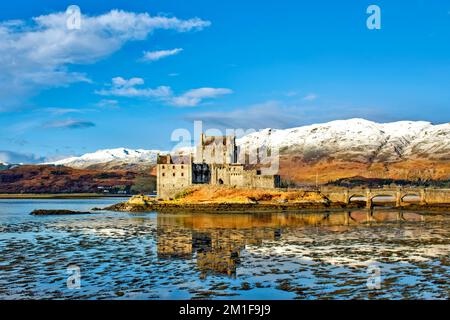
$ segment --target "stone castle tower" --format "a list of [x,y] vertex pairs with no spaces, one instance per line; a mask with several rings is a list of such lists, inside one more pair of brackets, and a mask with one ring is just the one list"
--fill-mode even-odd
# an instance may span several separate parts
[[195,163],[220,164],[230,164],[237,163],[238,154],[237,149],[235,136],[206,136],[203,132],[200,137],[200,141],[196,149],[196,153],[194,159]]

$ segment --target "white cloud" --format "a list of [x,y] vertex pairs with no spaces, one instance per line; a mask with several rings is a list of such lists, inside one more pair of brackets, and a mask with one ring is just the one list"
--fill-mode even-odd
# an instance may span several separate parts
[[319,97],[315,94],[311,93],[309,94],[304,97],[303,96],[303,100],[308,101],[313,101],[317,99]]
[[188,107],[196,106],[200,103],[205,99],[209,99],[218,97],[222,95],[231,94],[232,90],[225,88],[210,88],[206,87],[204,88],[192,89],[183,94],[179,96],[173,97],[170,100],[170,104],[175,105],[173,106]]
[[69,119],[65,120],[60,120],[48,122],[43,126],[46,128],[54,128],[73,129],[81,129],[95,127],[95,123],[88,121],[78,120]]
[[135,97],[144,97],[163,98],[171,96],[172,94],[171,88],[166,86],[160,86],[154,89],[148,88],[136,88],[137,85],[143,85],[145,81],[141,78],[137,78],[125,79],[121,77],[116,77],[112,79],[111,89],[104,89],[96,91],[97,94],[105,96]]
[[101,99],[97,104],[97,106],[104,108],[118,108],[119,102],[117,100],[111,99]]
[[71,113],[82,113],[83,111],[83,110],[71,108],[44,108],[46,109],[41,110],[47,113],[49,113],[53,115],[63,115]]
[[97,94],[105,96],[134,97],[155,98],[163,101],[170,105],[181,107],[191,107],[199,105],[203,100],[208,99],[216,98],[223,95],[230,94],[234,91],[226,88],[210,88],[206,87],[202,88],[192,89],[178,96],[175,95],[170,87],[166,86],[161,86],[154,88],[141,88],[137,86],[144,85],[144,80],[141,78],[135,78],[125,79],[121,77],[114,77],[109,88],[96,91]]
[[3,104],[0,109],[17,101],[17,97],[26,96],[47,88],[67,85],[74,82],[89,81],[86,75],[71,71],[69,66],[79,64],[90,64],[108,56],[120,49],[126,42],[146,39],[153,32],[159,29],[183,32],[194,30],[200,30],[210,25],[210,22],[195,18],[187,20],[181,20],[175,17],[151,16],[146,13],[138,13],[113,10],[102,15],[94,16],[82,15],[81,30],[69,30],[66,25],[67,15],[61,12],[35,17],[30,21],[15,20],[0,22],[0,82],[2,86],[0,90],[0,100]]
[[133,77],[135,78],[125,79],[121,77],[116,77],[112,79],[112,82],[113,86],[120,87],[128,88],[131,87],[144,84],[144,80],[141,78]]
[[184,50],[181,48],[174,48],[176,49],[168,50],[153,51],[149,52],[149,51],[144,52],[144,56],[143,59],[145,61],[156,61],[166,57],[176,55]]
[[299,93],[298,91],[292,90],[291,91],[287,91],[284,95],[288,97],[294,97],[298,95]]

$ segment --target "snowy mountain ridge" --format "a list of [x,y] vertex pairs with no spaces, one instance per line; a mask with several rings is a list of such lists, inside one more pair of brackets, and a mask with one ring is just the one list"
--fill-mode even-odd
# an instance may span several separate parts
[[[436,125],[423,121],[403,121],[387,123],[378,123],[362,119],[349,119],[332,121],[327,123],[311,125],[287,129],[264,129],[237,139],[237,144],[242,148],[247,148],[264,145],[270,148],[278,148],[282,155],[294,155],[301,158],[307,162],[323,159],[327,159],[369,163],[376,162],[389,162],[413,159],[450,160],[450,123]],[[50,163],[56,165],[63,165],[78,168],[86,168],[101,164],[130,165],[137,165],[142,164],[155,165],[158,153],[164,154],[168,152],[156,150],[118,148],[102,150],[76,157],[72,157]]]
[[422,158],[442,160],[450,159],[450,123],[434,125],[429,122],[419,121],[403,121],[388,123],[378,123],[362,119],[349,119],[282,130],[272,129],[267,129],[247,135],[239,139],[237,144],[244,148],[259,145],[264,145],[270,148],[278,148],[282,154],[295,154],[307,160],[317,160],[321,158],[330,158],[350,161],[373,162],[395,161],[418,158]]
[[156,164],[157,155],[162,151],[156,150],[133,149],[123,148],[116,148],[114,149],[109,149],[99,150],[92,153],[88,153],[78,157],[71,157],[53,162],[47,163],[45,164],[62,165],[77,168],[87,168],[94,165],[110,163],[123,164]]

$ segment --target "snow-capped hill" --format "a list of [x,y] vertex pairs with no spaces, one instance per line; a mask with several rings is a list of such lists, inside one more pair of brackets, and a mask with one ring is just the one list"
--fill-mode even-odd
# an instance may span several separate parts
[[[245,136],[236,140],[241,149],[251,149],[258,146],[266,146],[272,149],[278,149],[281,155],[291,156],[298,160],[309,163],[324,159],[348,162],[370,163],[385,163],[416,159],[439,160],[450,160],[450,123],[434,125],[428,122],[420,121],[403,121],[388,123],[378,123],[362,119],[349,119],[282,130],[276,129],[265,129]],[[77,168],[102,169],[146,169],[156,164],[158,154],[167,154],[168,152],[153,150],[119,148],[95,151],[78,157],[73,157],[53,162],[48,164],[61,165]],[[191,146],[177,150],[177,152],[189,153],[195,151]]]
[[0,162],[0,170],[5,170],[13,168],[18,166],[21,164],[13,164],[5,162]]
[[156,163],[157,155],[162,151],[156,150],[133,149],[121,148],[112,149],[100,150],[92,153],[88,153],[78,157],[72,157],[53,162],[46,164],[61,165],[76,168],[90,168],[98,166],[113,168],[114,167],[124,167],[142,164],[145,165],[152,165]]
[[364,162],[378,162],[403,160],[409,158],[448,159],[450,155],[450,124],[434,125],[428,122],[420,121],[402,121],[382,124],[362,119],[350,119],[348,120],[339,120],[321,124],[317,124],[284,130],[268,129],[253,133],[238,139],[237,144],[244,148],[265,145],[271,148],[278,148],[281,154],[291,154],[300,157],[306,161],[313,161],[325,158],[338,160]]

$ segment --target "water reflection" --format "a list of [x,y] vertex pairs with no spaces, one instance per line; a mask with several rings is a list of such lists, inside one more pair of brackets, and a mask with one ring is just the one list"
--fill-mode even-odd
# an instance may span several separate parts
[[364,224],[371,225],[375,223],[397,222],[410,222],[425,221],[425,216],[416,213],[392,212],[375,212],[371,209],[361,211],[347,211],[340,213],[325,212],[321,213],[296,213],[278,214],[274,213],[252,214],[224,214],[220,215],[204,214],[176,215],[164,214],[157,216],[157,251],[159,259],[196,259],[197,266],[203,279],[208,273],[225,274],[232,277],[236,277],[236,269],[240,262],[241,251],[245,249],[247,245],[260,246],[265,240],[278,241],[283,233],[290,233],[286,228],[293,229],[302,227],[319,226],[324,230],[335,232],[344,232],[352,225]]
[[[62,201],[47,203],[28,201],[0,204],[0,298],[13,299],[35,298],[110,299],[201,299],[209,298],[264,299],[380,299],[429,298],[448,299],[450,284],[450,216],[444,213],[431,215],[408,212],[380,210],[368,211],[259,214],[133,214],[104,212],[87,216],[37,217],[28,215],[33,209],[45,207],[81,210],[100,205],[89,200],[76,202]],[[375,262],[381,269],[383,279],[380,291],[367,289],[367,265]],[[80,266],[82,278],[80,290],[68,290],[67,285],[67,268],[70,264]]]
[[276,240],[280,237],[281,229],[275,218],[270,215],[263,217],[257,217],[248,215],[230,216],[193,215],[189,216],[172,216],[162,215],[157,217],[158,227],[157,251],[159,258],[174,258],[189,259],[196,258],[198,268],[204,277],[208,272],[215,272],[235,276],[237,264],[240,260],[240,252],[248,245],[260,245],[263,240]]

